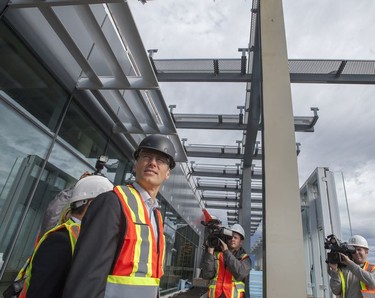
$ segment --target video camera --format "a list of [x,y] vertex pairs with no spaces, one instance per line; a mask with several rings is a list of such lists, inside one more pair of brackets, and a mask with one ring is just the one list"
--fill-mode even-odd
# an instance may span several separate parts
[[221,243],[219,239],[220,239],[226,243],[229,240],[233,237],[233,232],[230,230],[226,228],[221,226],[221,221],[217,219],[212,219],[207,222],[202,221],[201,223],[207,228],[207,231],[208,235],[206,240],[206,244],[210,247],[214,247],[216,251],[220,251],[221,249]]
[[95,166],[96,170],[94,173],[94,175],[102,175],[101,171],[102,171],[104,167],[108,160],[108,156],[104,155],[102,155],[97,159],[96,164]]
[[329,251],[327,255],[326,263],[334,264],[338,264],[340,266],[344,266],[344,264],[340,262],[340,257],[339,253],[342,253],[346,255],[351,259],[352,259],[352,254],[356,252],[355,246],[349,245],[345,242],[341,242],[334,234],[330,235],[325,239],[324,246],[325,249],[330,249],[330,253]]

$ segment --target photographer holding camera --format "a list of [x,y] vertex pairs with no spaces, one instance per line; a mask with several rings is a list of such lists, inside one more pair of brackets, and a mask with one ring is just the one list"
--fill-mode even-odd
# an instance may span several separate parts
[[220,247],[219,251],[213,247],[212,241],[207,241],[207,250],[202,259],[202,278],[210,281],[209,285],[208,298],[225,298],[244,297],[245,289],[245,282],[249,275],[251,268],[251,261],[248,255],[242,247],[242,244],[245,237],[245,232],[241,225],[235,223],[230,229],[232,232],[232,237],[228,237],[226,243],[219,237]]
[[333,294],[338,295],[342,298],[350,298],[375,297],[375,266],[366,261],[368,254],[368,244],[365,238],[359,235],[353,235],[347,243],[355,248],[355,252],[351,253],[347,255],[341,252],[337,252],[340,260],[336,263],[328,262],[330,279],[330,284]]

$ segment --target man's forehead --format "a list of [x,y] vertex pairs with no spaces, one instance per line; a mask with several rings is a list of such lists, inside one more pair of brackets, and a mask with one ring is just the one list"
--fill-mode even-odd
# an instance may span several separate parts
[[167,155],[163,153],[156,150],[148,149],[142,149],[140,152],[140,154],[152,154],[165,157],[169,157]]
[[237,236],[240,237],[242,236],[238,233],[233,231],[232,230],[233,236]]

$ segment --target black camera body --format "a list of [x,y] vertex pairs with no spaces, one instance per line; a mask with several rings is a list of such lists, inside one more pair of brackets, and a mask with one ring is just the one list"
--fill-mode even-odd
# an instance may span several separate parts
[[338,264],[340,266],[346,266],[340,261],[340,257],[339,253],[342,253],[346,255],[351,259],[352,259],[352,254],[356,252],[355,246],[349,245],[345,242],[341,242],[334,234],[330,235],[325,239],[324,246],[325,249],[330,249],[330,252],[327,253],[327,256],[326,263],[334,264]]
[[219,239],[226,243],[229,240],[233,237],[233,232],[230,230],[226,228],[221,226],[221,222],[219,220],[213,219],[208,222],[202,222],[203,225],[206,226],[208,235],[206,241],[206,245],[209,247],[213,247],[216,251],[220,251],[221,249],[221,243]]

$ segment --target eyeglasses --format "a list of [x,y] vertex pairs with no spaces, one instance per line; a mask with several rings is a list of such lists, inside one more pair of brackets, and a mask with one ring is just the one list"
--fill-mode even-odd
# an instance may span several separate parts
[[152,161],[154,158],[156,161],[157,165],[170,165],[170,161],[169,158],[161,156],[161,155],[150,153],[142,153],[139,155],[139,159],[143,161],[148,163]]

